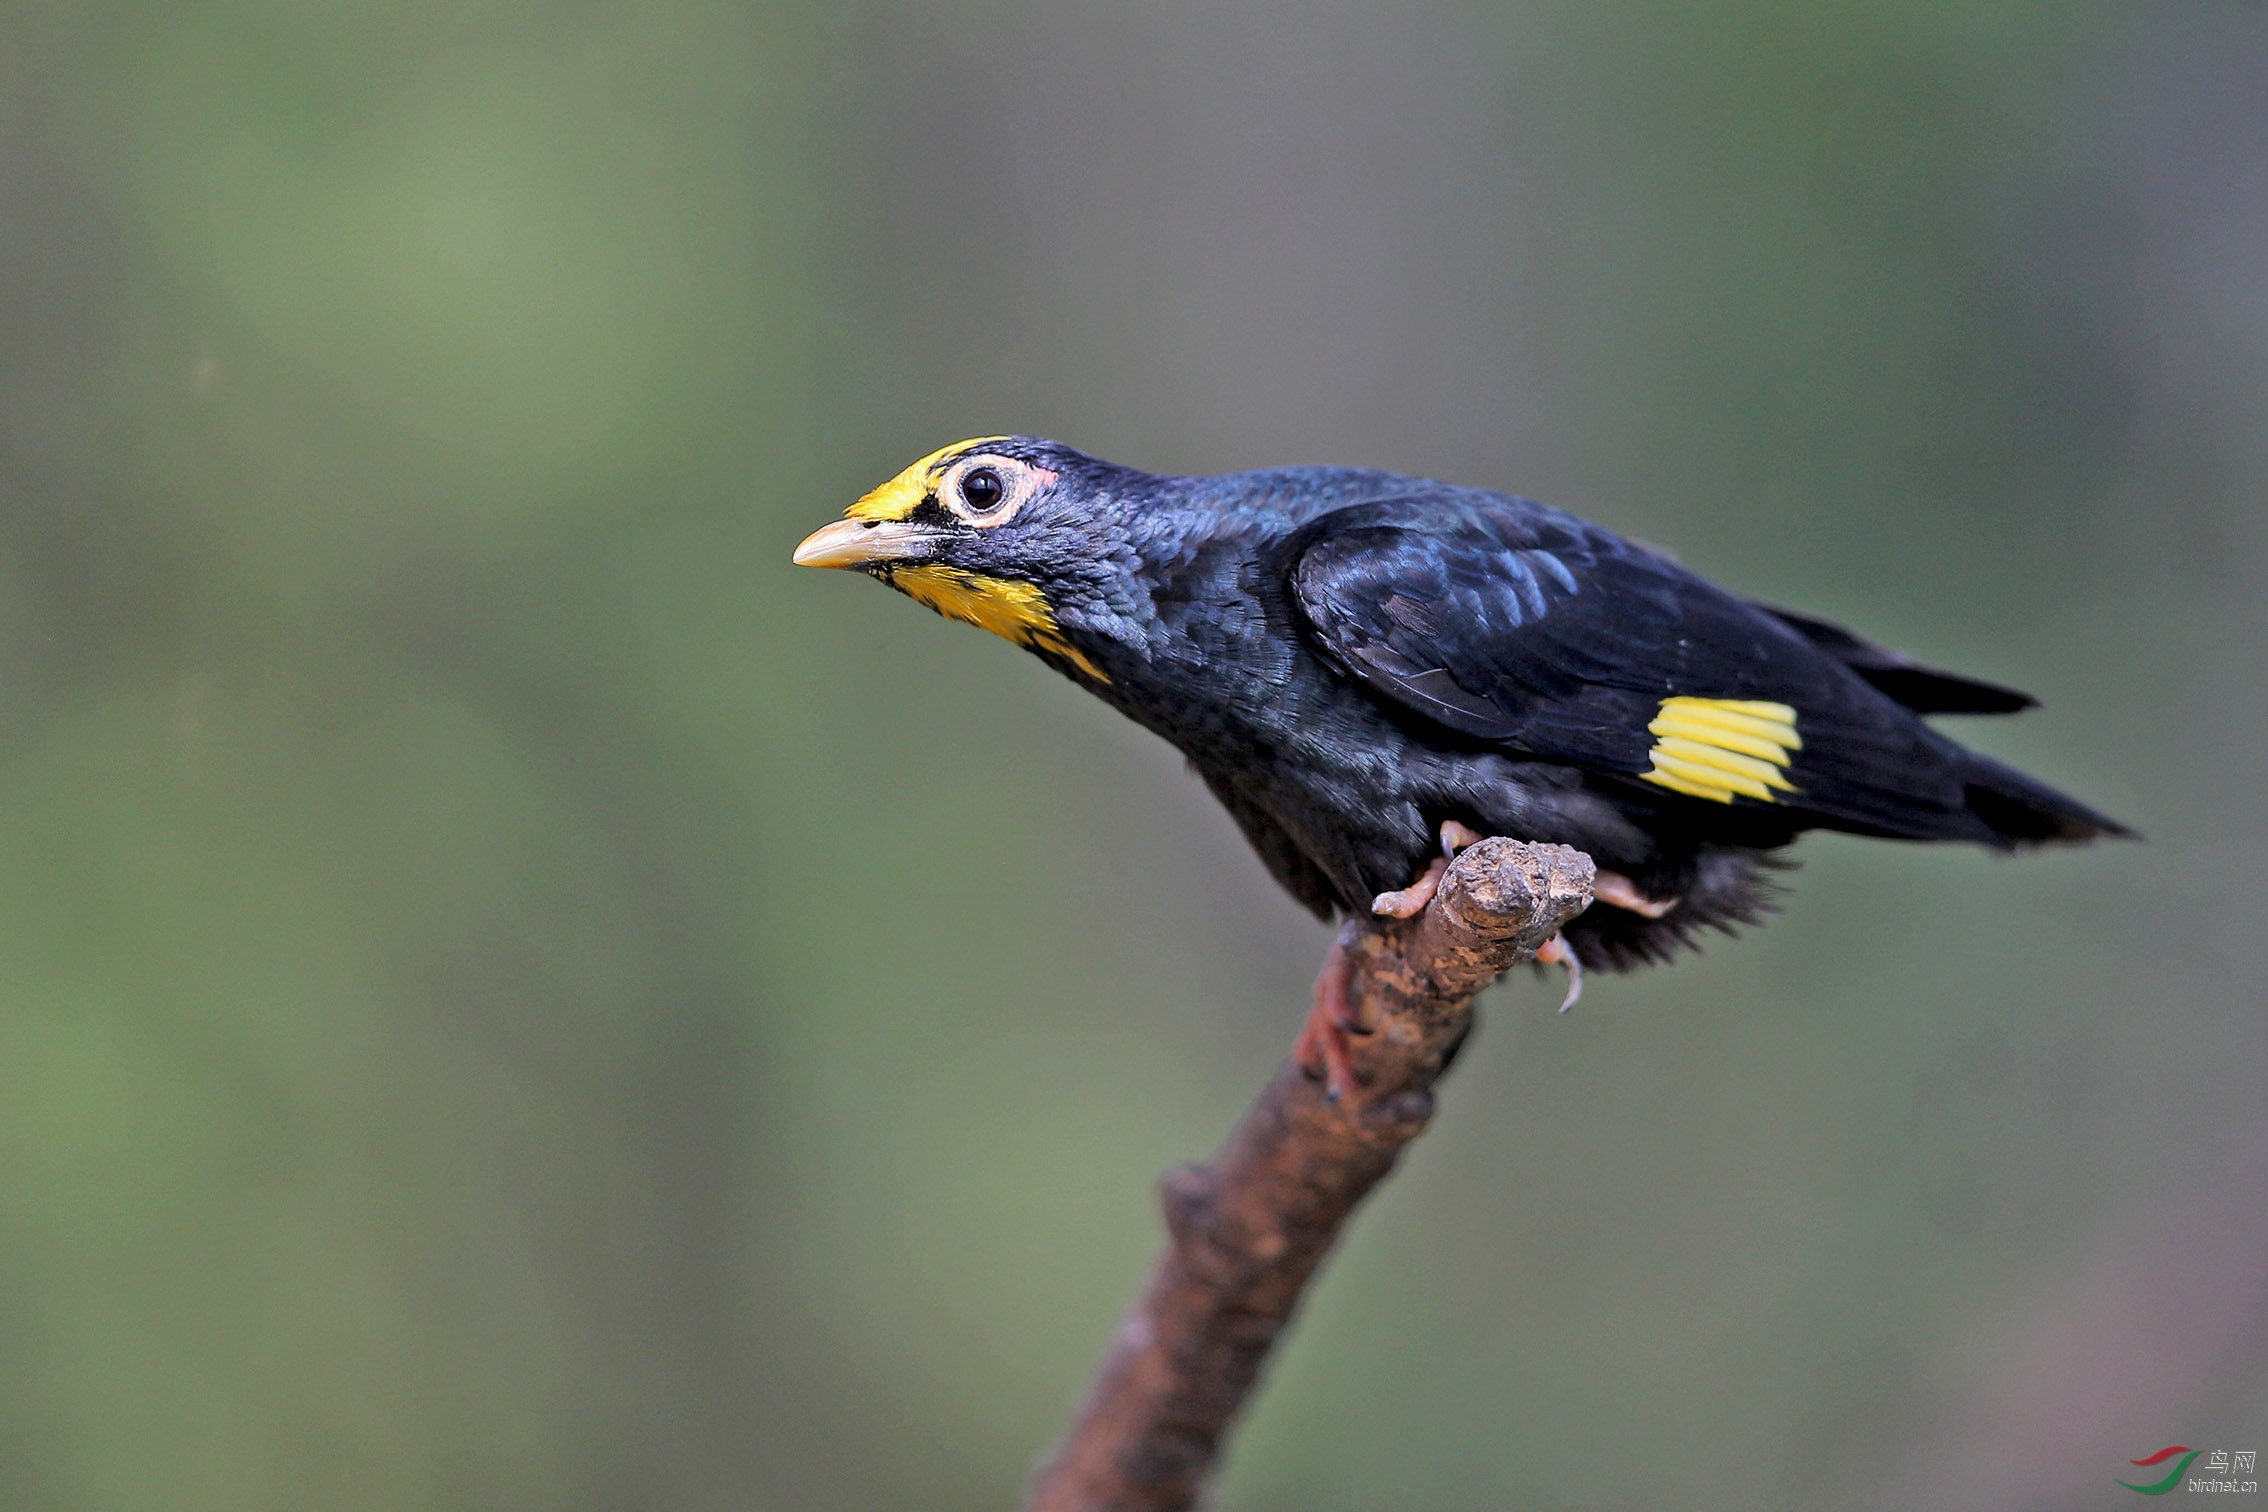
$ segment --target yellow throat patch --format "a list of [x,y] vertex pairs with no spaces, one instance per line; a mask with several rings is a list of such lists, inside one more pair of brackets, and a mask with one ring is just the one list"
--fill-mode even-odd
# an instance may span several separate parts
[[939,449],[912,464],[891,480],[861,497],[845,512],[848,518],[894,522],[906,520],[932,491],[937,477],[953,459],[965,451],[1008,438],[1001,436],[988,436],[961,441]]
[[1652,769],[1642,774],[1643,779],[1681,794],[1730,804],[1737,795],[1776,803],[1775,792],[1796,792],[1784,771],[1802,744],[1793,707],[1778,702],[1680,697],[1665,698],[1648,729],[1657,739],[1650,753]]
[[1111,680],[1087,657],[1062,638],[1059,624],[1041,589],[1031,583],[970,573],[938,564],[896,568],[887,575],[891,584],[940,614],[985,629],[1015,643],[1062,658],[1093,679],[1107,684]]

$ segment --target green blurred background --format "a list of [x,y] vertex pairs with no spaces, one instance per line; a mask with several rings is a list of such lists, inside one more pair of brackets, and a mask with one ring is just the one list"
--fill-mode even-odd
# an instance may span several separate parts
[[0,1505],[31,1509],[1002,1508],[1061,1423],[1154,1246],[1153,1174],[1209,1149],[1289,1044],[1324,933],[1276,892],[1174,755],[1029,659],[857,580],[789,568],[794,541],[917,455],[961,435],[1026,430],[1160,472],[1354,462],[1527,492],[1663,545],[1716,579],[2044,696],[2042,713],[1958,731],[2147,830],[2150,844],[2026,859],[1814,838],[1786,918],[1672,972],[1598,982],[1574,1016],[1526,976],[1499,989],[1436,1124],[1334,1263],[1237,1443],[1223,1509],[2060,1508],[2127,1505],[2111,1476],[2162,1445],[2268,1449],[2268,175],[2268,14],[2255,4],[1793,3],[731,5],[640,0],[128,4],[19,0],[0,10]]

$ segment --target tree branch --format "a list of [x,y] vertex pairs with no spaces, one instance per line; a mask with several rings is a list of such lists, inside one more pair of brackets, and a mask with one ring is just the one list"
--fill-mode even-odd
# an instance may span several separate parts
[[1414,920],[1351,918],[1339,937],[1354,970],[1348,999],[1369,1031],[1354,1038],[1355,1090],[1337,1103],[1291,1061],[1284,1063],[1210,1164],[1177,1167],[1162,1179],[1162,1198],[1170,1242],[1123,1321],[1074,1425],[1032,1485],[1026,1512],[1168,1512],[1193,1506],[1220,1444],[1315,1271],[1353,1211],[1432,1117],[1433,1089],[1471,1027],[1473,999],[1508,968],[1524,961],[1590,901],[1594,872],[1590,858],[1570,848],[1491,838],[1464,850],[1451,865],[1432,904]]

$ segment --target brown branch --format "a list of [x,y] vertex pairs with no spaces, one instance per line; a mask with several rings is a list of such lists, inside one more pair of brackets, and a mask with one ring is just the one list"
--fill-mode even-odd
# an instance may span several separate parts
[[1353,1211],[1433,1115],[1433,1089],[1471,1025],[1473,999],[1509,967],[1523,962],[1589,902],[1594,873],[1590,859],[1574,849],[1484,839],[1456,857],[1430,907],[1413,920],[1352,919],[1340,936],[1355,968],[1349,999],[1370,1031],[1353,1041],[1357,1087],[1339,1103],[1287,1060],[1212,1161],[1168,1172],[1161,1193],[1170,1242],[1123,1321],[1077,1420],[1032,1485],[1026,1512],[1164,1512],[1193,1506],[1225,1434],[1314,1273]]

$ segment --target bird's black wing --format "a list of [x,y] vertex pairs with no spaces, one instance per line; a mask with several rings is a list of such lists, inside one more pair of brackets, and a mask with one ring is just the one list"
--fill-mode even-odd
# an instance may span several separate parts
[[1661,556],[1557,511],[1501,496],[1449,489],[1353,505],[1307,523],[1286,545],[1291,592],[1323,656],[1391,701],[1465,737],[1620,779],[1674,805],[1672,795],[1737,810],[1778,809],[1796,822],[1899,835],[1996,839],[1968,809],[1961,752],[1799,627],[1708,584]]

